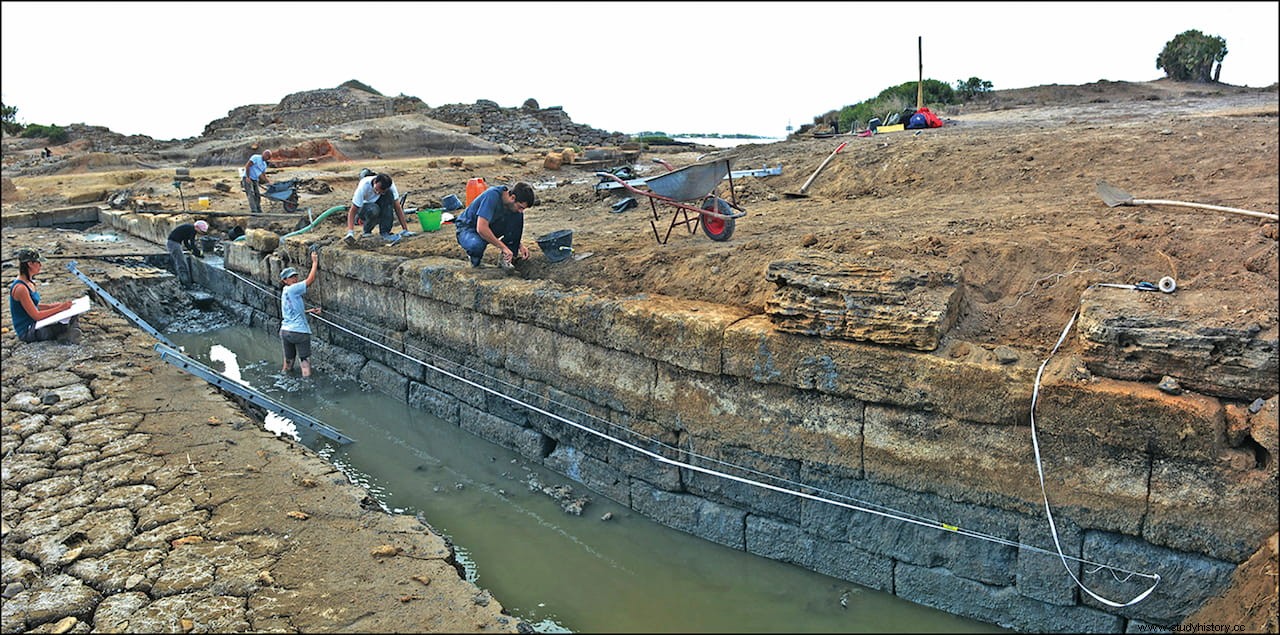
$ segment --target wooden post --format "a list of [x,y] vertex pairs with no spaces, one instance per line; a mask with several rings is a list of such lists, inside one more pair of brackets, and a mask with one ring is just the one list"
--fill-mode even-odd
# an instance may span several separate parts
[[919,75],[917,91],[917,111],[923,107],[923,73],[922,50],[922,36],[918,36],[918,49],[919,71]]

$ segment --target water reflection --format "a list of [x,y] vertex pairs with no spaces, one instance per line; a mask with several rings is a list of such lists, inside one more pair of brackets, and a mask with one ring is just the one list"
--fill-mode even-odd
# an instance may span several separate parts
[[[278,342],[270,333],[236,326],[201,334],[167,334],[198,360],[210,359],[219,346],[237,361],[242,380],[271,397],[299,409],[357,440],[343,447],[320,438],[307,442],[390,511],[417,515],[452,541],[469,578],[488,590],[512,613],[545,632],[995,632],[999,629],[906,602],[894,596],[711,543],[658,524],[508,450],[477,438],[453,425],[355,382],[337,381],[318,370],[307,380],[279,373]],[[568,512],[547,492],[561,486],[589,499],[579,516]]]

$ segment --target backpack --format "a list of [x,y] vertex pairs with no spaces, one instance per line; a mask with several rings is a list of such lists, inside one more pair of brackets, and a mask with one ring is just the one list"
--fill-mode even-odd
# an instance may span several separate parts
[[921,129],[930,127],[924,113],[916,113],[911,116],[906,125],[905,128],[910,129]]

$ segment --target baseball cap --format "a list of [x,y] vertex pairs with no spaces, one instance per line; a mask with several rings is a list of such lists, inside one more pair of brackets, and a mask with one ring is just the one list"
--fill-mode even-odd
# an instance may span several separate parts
[[44,262],[43,258],[36,249],[30,248],[22,248],[16,251],[16,255],[19,263],[32,262]]
[[296,269],[292,267],[288,267],[281,272],[281,281],[298,275],[298,273]]

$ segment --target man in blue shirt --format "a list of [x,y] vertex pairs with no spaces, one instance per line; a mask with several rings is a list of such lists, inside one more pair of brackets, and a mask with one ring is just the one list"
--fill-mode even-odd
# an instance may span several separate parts
[[501,249],[501,265],[505,268],[513,268],[516,257],[522,260],[529,259],[529,250],[521,241],[523,231],[524,211],[535,204],[535,197],[530,184],[519,182],[509,189],[505,186],[494,186],[477,196],[460,216],[454,221],[457,241],[467,254],[473,267],[479,267],[488,244]]
[[310,340],[310,330],[306,317],[306,313],[319,314],[320,308],[305,309],[303,296],[316,279],[318,268],[318,253],[311,251],[311,269],[306,279],[300,282],[298,272],[292,266],[281,272],[281,279],[284,285],[281,295],[281,320],[280,335],[283,347],[283,358],[282,372],[287,373],[291,370],[294,357],[298,358],[303,378],[309,377],[311,373],[309,358],[311,353]]
[[260,154],[253,154],[244,166],[245,175],[242,180],[242,187],[246,193],[251,213],[261,213],[260,207],[261,193],[258,185],[269,183],[265,175],[272,154],[270,150],[265,150]]

